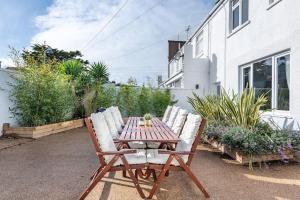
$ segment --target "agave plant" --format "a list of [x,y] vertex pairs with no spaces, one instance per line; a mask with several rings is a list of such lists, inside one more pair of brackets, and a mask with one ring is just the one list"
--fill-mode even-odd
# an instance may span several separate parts
[[255,127],[259,121],[262,113],[261,108],[266,104],[267,100],[266,96],[262,95],[256,98],[255,91],[255,89],[251,88],[252,89],[247,88],[243,92],[239,98],[236,94],[230,95],[224,90],[222,92],[222,103],[220,107],[221,110],[225,118],[230,122],[235,125],[238,125],[245,128],[249,128],[251,129]]

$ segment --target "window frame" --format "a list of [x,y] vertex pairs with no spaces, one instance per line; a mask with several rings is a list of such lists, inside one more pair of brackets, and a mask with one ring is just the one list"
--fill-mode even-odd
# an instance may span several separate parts
[[[237,0],[238,2],[234,5],[233,6],[233,1],[236,1],[234,0],[230,0],[230,15],[229,19],[230,21],[229,30],[230,36],[236,32],[241,29],[248,24],[249,24],[250,20],[249,19],[249,0],[248,3],[248,13],[247,20],[243,22],[243,6],[244,1],[242,0]],[[233,28],[233,14],[234,10],[239,6],[239,22],[237,27]]]
[[204,33],[202,29],[196,37],[195,46],[195,57],[201,57],[204,53]]
[[[240,95],[243,92],[244,88],[244,69],[250,67],[250,73],[249,71],[250,78],[250,82],[249,87],[252,88],[253,86],[253,67],[254,63],[260,62],[271,58],[272,60],[272,84],[271,109],[274,110],[281,112],[289,112],[291,108],[291,91],[289,87],[289,109],[287,110],[281,110],[277,109],[278,105],[278,95],[277,97],[278,91],[278,73],[277,58],[278,58],[289,55],[290,57],[290,62],[291,60],[291,52],[289,51],[284,51],[284,52],[265,57],[244,65],[239,66],[239,91]],[[291,74],[291,63],[290,65],[290,69],[289,73]],[[289,84],[290,86],[291,84],[291,79]]]

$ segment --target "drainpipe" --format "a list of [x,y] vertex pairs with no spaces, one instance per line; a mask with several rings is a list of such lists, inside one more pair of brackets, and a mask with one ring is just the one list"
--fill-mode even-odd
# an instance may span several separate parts
[[227,89],[226,86],[226,77],[227,71],[226,73],[227,66],[227,62],[226,64],[227,58],[227,24],[228,18],[226,10],[226,6],[224,2],[223,4],[225,5],[223,5],[225,16],[225,24],[224,22],[225,26],[224,24],[225,31],[225,35],[224,39],[225,37],[224,46],[224,81],[223,79],[224,84],[223,88]]

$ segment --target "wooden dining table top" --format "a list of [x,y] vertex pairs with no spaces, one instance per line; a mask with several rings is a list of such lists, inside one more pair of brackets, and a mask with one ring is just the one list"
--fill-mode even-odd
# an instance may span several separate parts
[[141,126],[140,123],[140,117],[129,117],[127,122],[118,140],[121,142],[130,142],[134,141],[151,142],[173,143],[178,143],[179,139],[171,129],[167,125],[157,118],[152,118],[152,126],[146,127],[148,126]]

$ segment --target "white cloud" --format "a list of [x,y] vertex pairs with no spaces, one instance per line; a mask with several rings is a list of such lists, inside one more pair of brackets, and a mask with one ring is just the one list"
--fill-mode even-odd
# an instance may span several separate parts
[[6,57],[8,58],[0,58],[1,64],[1,68],[12,67],[14,66],[13,62],[10,58]]
[[[177,39],[176,35],[181,32],[180,37],[183,36],[182,32],[187,25],[192,25],[199,24],[212,5],[206,1],[196,0],[185,1],[179,0],[163,0],[161,4],[124,29],[109,37],[116,30],[136,17],[161,0],[152,1],[144,0],[130,0],[126,6],[105,30],[97,36],[88,48],[84,48],[89,40],[97,33],[116,11],[126,0],[55,0],[52,6],[47,9],[47,14],[36,18],[36,25],[40,31],[32,38],[31,43],[41,43],[45,41],[53,47],[68,50],[73,50],[78,49],[84,54],[85,58],[91,61],[102,61],[108,64],[111,75],[111,80],[121,81],[125,81],[131,76],[135,76],[140,83],[148,76],[154,78],[160,74],[166,75],[167,71],[167,39]],[[130,54],[132,51],[148,45],[157,42],[157,43],[149,48]],[[119,55],[131,54],[120,58]]]

